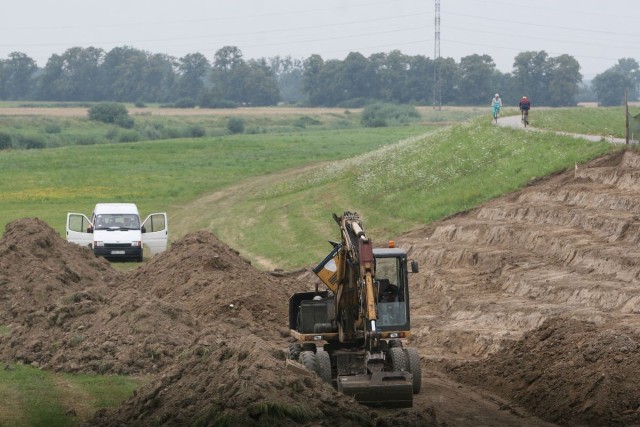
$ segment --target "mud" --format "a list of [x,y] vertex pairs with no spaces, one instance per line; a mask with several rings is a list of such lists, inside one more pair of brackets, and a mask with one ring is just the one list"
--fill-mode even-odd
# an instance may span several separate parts
[[107,261],[95,258],[88,249],[67,243],[42,221],[28,217],[9,224],[0,243],[0,326],[0,356],[5,364],[23,363],[55,371],[136,374],[149,374],[152,379],[117,410],[99,412],[86,425],[412,425],[640,425],[640,393],[636,384],[640,373],[640,271],[637,246],[640,239],[640,155],[628,150],[534,183],[525,189],[395,239],[421,264],[421,272],[411,276],[413,336],[408,344],[418,348],[423,364],[423,387],[412,408],[397,411],[368,409],[333,390],[313,375],[305,376],[286,369],[283,350],[287,345],[287,303],[290,293],[310,288],[309,274],[274,275],[256,269],[237,252],[206,231],[192,232],[133,272],[115,271]]

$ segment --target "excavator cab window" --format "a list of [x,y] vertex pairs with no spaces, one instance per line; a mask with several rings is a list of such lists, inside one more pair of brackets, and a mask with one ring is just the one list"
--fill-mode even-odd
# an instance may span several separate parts
[[377,306],[378,316],[378,326],[382,327],[401,326],[406,324],[407,320],[407,305],[405,300],[404,275],[400,259],[396,257],[378,257],[376,260],[376,271],[375,276],[377,288],[378,302]]

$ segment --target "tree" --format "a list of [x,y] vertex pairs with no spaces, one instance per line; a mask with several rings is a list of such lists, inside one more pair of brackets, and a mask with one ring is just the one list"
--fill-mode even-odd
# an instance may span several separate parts
[[245,102],[257,106],[265,106],[277,104],[280,100],[280,95],[275,74],[263,58],[258,60],[252,60],[247,63],[247,73],[243,84],[245,95]]
[[580,67],[579,63],[571,56],[566,54],[549,60],[550,64],[548,94],[547,105],[556,107],[565,106],[575,106],[577,103],[577,96],[579,92],[579,84],[582,80],[582,76],[579,71]]
[[538,52],[531,51],[518,54],[514,60],[513,69],[513,89],[518,93],[523,95],[526,94],[534,102],[538,105],[547,105],[548,99],[549,65],[547,61],[548,54],[543,51]]
[[140,50],[125,46],[114,48],[105,55],[101,76],[101,85],[106,91],[103,99],[122,102],[136,102],[140,101],[159,102],[164,102],[176,97],[173,95],[175,75],[175,59],[165,54],[153,54]]
[[408,76],[407,71],[410,67],[411,57],[403,54],[398,50],[394,50],[387,54],[383,53],[378,53],[374,54],[369,57],[370,67],[375,73],[376,77],[372,84],[374,87],[374,92],[371,97],[394,103],[404,102],[407,96],[406,92]]
[[304,97],[303,86],[303,61],[294,59],[289,56],[285,57],[275,56],[268,59],[270,69],[274,72],[281,98],[288,103],[294,103],[303,101]]
[[624,96],[625,90],[629,88],[631,84],[629,78],[621,72],[614,69],[608,69],[603,73],[599,74],[593,79],[592,84],[594,90],[599,104],[603,106],[609,106],[624,105]]
[[0,99],[7,99],[12,100],[25,99],[33,92],[32,87],[34,74],[37,70],[37,66],[34,60],[25,54],[18,52],[11,52],[6,60],[0,60]]
[[320,55],[315,54],[304,60],[303,65],[303,91],[307,94],[308,103],[312,106],[322,105],[325,104],[326,94],[324,93],[320,83],[320,76],[324,66],[324,61]]
[[243,85],[248,72],[248,67],[242,57],[242,53],[237,47],[231,46],[225,46],[217,51],[214,56],[212,75],[213,93],[216,98],[230,100],[238,103],[242,103],[246,102],[245,89]]
[[421,55],[409,57],[406,73],[405,84],[402,93],[403,95],[401,99],[405,102],[411,102],[427,104],[432,99],[433,91],[433,82],[432,78],[435,61]]
[[440,95],[442,104],[451,104],[460,98],[457,89],[458,84],[457,73],[458,67],[453,58],[439,58],[434,62],[437,62],[439,78],[436,84],[440,87],[437,88]]
[[375,75],[369,62],[362,54],[354,52],[350,52],[343,62],[341,69],[341,75],[339,78],[342,88],[342,101],[357,98],[374,98],[378,96],[373,89],[375,86]]
[[625,59],[620,59],[617,64],[595,77],[592,82],[592,86],[599,104],[605,106],[623,105],[626,91],[628,100],[638,100],[638,87],[640,83],[640,67],[635,59]]
[[618,63],[613,68],[613,70],[620,72],[628,78],[629,82],[629,87],[627,88],[628,94],[628,100],[634,101],[638,100],[640,89],[640,67],[637,61],[631,58],[618,59]]
[[458,88],[460,95],[458,102],[473,105],[482,105],[486,104],[496,91],[496,86],[494,86],[493,76],[496,69],[495,64],[490,56],[473,54],[462,58],[458,67],[459,71],[458,78]]
[[177,89],[176,93],[177,97],[189,97],[195,99],[198,97],[205,87],[205,77],[210,71],[211,66],[205,56],[199,53],[185,55],[185,56],[179,59],[177,68],[178,72]]
[[106,100],[123,102],[150,101],[149,96],[143,91],[142,78],[143,71],[147,58],[147,54],[143,51],[126,46],[112,48],[105,56],[101,77],[101,82],[102,86],[106,91],[104,98]]
[[44,93],[48,93],[48,99],[67,101],[88,101],[100,99],[101,95],[100,87],[97,83],[99,79],[101,65],[104,58],[104,50],[92,47],[86,48],[74,47],[69,49],[59,56],[48,62],[45,68],[46,83],[48,87],[40,86]]

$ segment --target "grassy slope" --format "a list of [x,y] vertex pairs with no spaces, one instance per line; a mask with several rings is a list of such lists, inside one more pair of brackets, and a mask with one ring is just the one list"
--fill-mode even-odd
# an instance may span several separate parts
[[490,125],[483,118],[421,137],[413,137],[393,145],[343,161],[331,162],[280,180],[273,179],[244,186],[219,198],[215,214],[208,216],[207,227],[231,245],[267,268],[276,267],[292,269],[309,265],[321,259],[331,249],[325,241],[339,237],[330,215],[349,210],[360,212],[371,237],[381,242],[411,229],[449,215],[475,207],[490,199],[515,190],[538,178],[573,166],[575,162],[583,162],[616,148],[604,143],[593,143],[556,135],[499,128]]
[[[561,130],[566,132],[617,137],[620,138],[625,138],[625,111],[623,107],[614,107],[610,108],[575,108],[558,110],[552,109],[532,109],[530,115],[531,125],[536,127],[553,130]],[[640,108],[636,107],[630,107],[629,111],[631,115],[636,115],[640,112]]]

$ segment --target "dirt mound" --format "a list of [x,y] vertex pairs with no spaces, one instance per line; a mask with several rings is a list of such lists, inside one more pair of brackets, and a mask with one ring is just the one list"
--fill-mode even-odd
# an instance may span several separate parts
[[372,416],[369,411],[339,393],[315,376],[301,376],[287,370],[284,363],[284,354],[272,342],[266,341],[247,330],[221,323],[202,332],[195,345],[190,348],[190,353],[150,385],[141,389],[116,412],[100,411],[87,425],[115,426],[136,424],[147,425],[349,425],[372,425]]
[[602,425],[640,425],[640,390],[637,384],[640,377],[640,335],[637,331],[614,329],[579,321],[561,318],[547,320],[541,327],[526,334],[517,342],[509,344],[485,360],[465,363],[449,367],[449,371],[460,381],[477,385],[497,392],[512,399],[540,416],[559,424]]
[[120,281],[121,275],[110,267],[107,261],[95,257],[88,249],[69,244],[63,240],[43,221],[36,219],[22,219],[8,224],[0,245],[0,322],[10,328],[10,333],[0,335],[0,353],[5,359],[16,360],[40,366],[49,363],[65,334],[70,328],[69,319],[88,316],[99,310],[113,293],[112,287]]
[[247,328],[265,338],[274,337],[282,339],[283,335],[287,335],[288,299],[292,293],[306,289],[306,285],[299,281],[272,275],[256,269],[236,251],[221,242],[209,232],[199,231],[187,235],[172,245],[171,250],[158,255],[128,278],[129,286],[141,292],[144,291],[169,304],[179,303],[202,325],[218,322],[230,322],[239,328]]
[[126,274],[115,271],[107,261],[95,257],[88,249],[66,242],[45,223],[36,219],[22,219],[9,224],[0,245],[0,324],[8,326],[9,333],[0,335],[0,353],[5,363],[19,362],[54,370],[105,373],[157,373],[156,380],[141,389],[118,410],[98,413],[87,425],[192,425],[196,423],[299,425],[407,425],[434,425],[433,417],[414,414],[386,419],[337,392],[314,375],[302,376],[285,368],[287,301],[292,292],[306,289],[308,285],[290,277],[278,277],[256,270],[236,252],[207,232],[191,233],[173,244],[171,248],[135,271]]
[[96,257],[88,250],[64,241],[45,223],[36,219],[24,219],[9,224],[0,245],[0,281],[5,289],[2,295],[2,323],[9,326],[10,334],[0,337],[0,350],[4,358],[56,370],[108,373],[140,373],[157,371],[190,346],[201,329],[215,322],[223,322],[261,334],[265,339],[286,336],[287,301],[289,294],[302,287],[300,282],[280,279],[255,269],[237,253],[220,242],[211,233],[199,232],[188,235],[174,244],[172,249],[156,257],[140,269],[127,274],[116,272],[106,260]]

